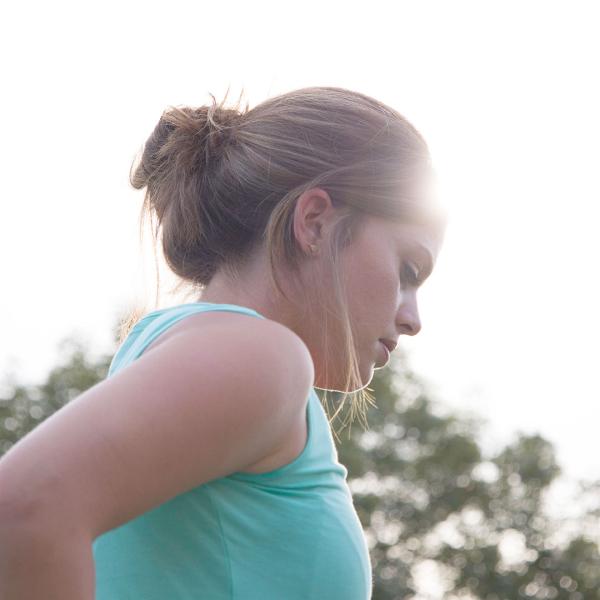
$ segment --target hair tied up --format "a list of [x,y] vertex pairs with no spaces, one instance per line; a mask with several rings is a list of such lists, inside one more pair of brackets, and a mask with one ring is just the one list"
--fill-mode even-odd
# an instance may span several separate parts
[[162,116],[171,126],[182,130],[195,137],[195,143],[199,144],[205,149],[205,165],[220,156],[224,148],[235,139],[236,130],[241,118],[240,112],[234,108],[225,108],[217,103],[212,93],[213,105],[196,108],[185,107],[181,108],[173,108]]
[[[165,261],[175,275],[195,293],[205,288],[218,273],[237,283],[256,252],[265,252],[266,267],[273,289],[297,305],[298,315],[315,308],[315,319],[321,319],[322,347],[340,354],[340,371],[331,382],[337,390],[358,390],[357,402],[352,404],[349,417],[360,416],[366,425],[366,405],[376,406],[365,389],[349,307],[349,293],[342,275],[341,254],[370,215],[400,223],[431,222],[431,201],[427,187],[431,162],[427,144],[415,127],[396,110],[364,94],[337,87],[307,87],[272,97],[251,108],[240,109],[240,100],[231,109],[213,98],[205,106],[169,108],[162,116],[148,140],[130,181],[137,188],[146,187],[139,227],[149,215],[156,245],[159,235]],[[321,248],[330,276],[322,286],[321,270],[308,269],[306,282],[299,268],[304,260],[311,260],[301,249],[294,227],[298,197],[306,190],[321,186],[340,207],[328,246]],[[292,287],[289,297],[279,282],[281,273],[297,278],[298,288]],[[333,403],[338,405],[331,417],[326,395],[323,402],[331,424],[345,405],[345,395]],[[157,297],[160,283],[157,265]]]
[[186,106],[180,107],[171,107],[164,111],[157,125],[145,144],[141,158],[130,175],[130,180],[133,187],[139,189],[174,175],[183,176],[206,169],[218,162],[228,146],[235,143],[237,130],[243,116],[238,107],[224,107],[225,99],[218,104],[213,94],[209,94],[212,99],[212,104],[194,108]]

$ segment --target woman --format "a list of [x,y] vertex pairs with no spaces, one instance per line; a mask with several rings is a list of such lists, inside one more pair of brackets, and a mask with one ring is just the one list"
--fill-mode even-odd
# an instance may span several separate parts
[[353,409],[364,403],[374,368],[383,368],[400,335],[416,335],[421,327],[415,293],[432,270],[443,238],[444,222],[428,194],[431,170],[428,148],[419,133],[398,112],[363,94],[332,87],[313,87],[286,93],[244,110],[215,103],[199,108],[172,108],[163,114],[132,173],[132,186],[146,190],[142,216],[154,216],[168,266],[197,292],[197,301],[145,314],[126,335],[111,364],[108,377],[53,415],[11,449],[0,462],[0,527],[4,550],[0,550],[0,597],[7,598],[111,599],[360,600],[370,598],[372,583],[368,549],[346,481],[347,470],[338,461],[329,421],[314,388],[353,393]]

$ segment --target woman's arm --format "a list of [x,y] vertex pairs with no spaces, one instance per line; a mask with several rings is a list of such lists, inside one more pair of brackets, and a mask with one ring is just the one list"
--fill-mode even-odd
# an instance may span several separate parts
[[18,442],[0,460],[0,600],[93,599],[94,569],[91,544],[96,537],[203,483],[245,468],[279,450],[304,412],[314,377],[314,369],[308,349],[296,334],[276,322],[241,316],[216,324],[188,329],[165,341],[111,377],[100,382],[57,411]]
[[41,519],[22,520],[18,518],[10,520],[0,517],[0,599],[5,600],[95,600],[95,571],[90,537],[69,527],[58,529],[55,522]]

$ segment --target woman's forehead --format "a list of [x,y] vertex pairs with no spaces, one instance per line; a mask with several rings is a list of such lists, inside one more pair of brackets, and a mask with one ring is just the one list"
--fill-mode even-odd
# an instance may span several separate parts
[[441,243],[443,239],[445,228],[436,223],[416,223],[377,217],[373,219],[370,224],[375,234],[384,235],[398,241],[400,244],[409,244],[424,245],[428,247],[438,247]]

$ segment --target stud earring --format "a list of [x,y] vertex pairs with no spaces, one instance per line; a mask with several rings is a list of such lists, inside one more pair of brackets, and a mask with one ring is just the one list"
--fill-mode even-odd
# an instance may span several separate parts
[[312,254],[317,254],[318,252],[318,246],[313,244],[309,244],[309,247]]

